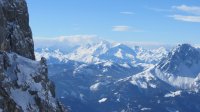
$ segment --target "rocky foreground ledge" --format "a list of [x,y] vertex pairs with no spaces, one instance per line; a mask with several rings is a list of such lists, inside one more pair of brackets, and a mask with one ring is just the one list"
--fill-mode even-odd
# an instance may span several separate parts
[[55,87],[53,83],[48,79],[48,69],[46,63],[46,59],[42,57],[41,61],[35,61],[34,47],[31,30],[29,26],[29,19],[28,14],[27,5],[25,0],[0,0],[0,112],[66,112],[66,111],[61,104],[55,97]]
[[9,52],[15,52],[27,58],[34,59],[35,59],[34,52],[34,47],[31,30],[29,26],[29,18],[26,1],[24,0],[0,0],[0,50],[1,50]]
[[55,87],[53,83],[49,80],[47,74],[48,74],[47,69],[46,61],[43,57],[40,62],[37,62],[30,59],[25,58],[14,53],[9,53],[1,52],[0,55],[0,112],[63,112],[65,111],[63,107],[60,103],[60,102],[55,99]]

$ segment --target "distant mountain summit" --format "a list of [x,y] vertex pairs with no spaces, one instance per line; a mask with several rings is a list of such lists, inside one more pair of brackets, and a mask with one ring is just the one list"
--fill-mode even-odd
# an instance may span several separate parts
[[101,40],[101,41],[93,43],[89,43],[84,45],[79,46],[75,48],[69,52],[63,52],[62,48],[57,48],[51,47],[50,48],[44,47],[39,48],[35,51],[36,57],[37,61],[38,60],[42,57],[46,57],[48,61],[52,63],[52,62],[56,63],[56,59],[58,63],[61,62],[65,62],[69,60],[86,63],[92,63],[105,62],[109,62],[123,64],[137,64],[141,63],[148,64],[155,64],[159,62],[163,57],[167,55],[168,52],[169,51],[162,47],[157,49],[150,49],[148,50],[138,46],[136,46],[132,48],[124,44],[118,43],[112,43],[107,41]]
[[83,45],[79,47],[73,51],[71,53],[67,54],[67,58],[71,60],[83,62],[90,63],[97,62],[101,60],[99,57],[100,55],[105,53],[106,52],[110,49],[112,45],[109,42],[105,41],[102,40],[102,41],[95,43]]
[[137,60],[136,54],[137,55],[135,51],[129,47],[123,44],[119,44],[115,45],[108,50],[108,51],[98,57],[101,58],[99,59],[111,61],[117,63],[138,63],[140,62],[138,58]]
[[200,65],[200,53],[199,49],[196,48],[188,44],[181,44],[176,47],[170,52],[169,52],[168,56],[163,58],[157,66],[161,71],[173,74],[179,76],[177,75],[191,77],[196,77],[200,71],[199,67]]

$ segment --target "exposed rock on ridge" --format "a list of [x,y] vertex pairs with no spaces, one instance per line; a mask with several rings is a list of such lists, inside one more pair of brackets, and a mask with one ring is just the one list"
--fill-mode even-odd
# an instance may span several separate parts
[[31,30],[29,26],[28,14],[27,5],[25,0],[0,0],[0,112],[64,112],[66,111],[60,103],[55,97],[55,87],[53,83],[48,79],[48,71],[45,58],[42,58],[40,62],[35,61],[34,48]]
[[34,47],[33,43],[32,34],[31,30],[29,26],[29,20],[27,6],[25,0],[0,0],[0,50],[10,52],[15,52],[22,56],[27,57],[25,58],[35,59],[34,52]]
[[61,105],[55,98],[55,91],[54,84],[50,81],[49,80],[47,74],[48,74],[47,69],[46,61],[43,57],[40,62],[38,62],[25,58],[14,53],[9,53],[1,52],[0,55],[0,108],[0,112],[54,112],[63,112],[64,110]]

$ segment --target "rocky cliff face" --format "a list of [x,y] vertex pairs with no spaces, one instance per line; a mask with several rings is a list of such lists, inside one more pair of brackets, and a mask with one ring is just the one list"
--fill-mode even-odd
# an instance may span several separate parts
[[35,59],[34,53],[34,49],[31,30],[29,26],[29,20],[27,6],[25,0],[0,0],[0,50],[6,51],[9,52],[15,52],[27,58],[34,59]]
[[38,62],[26,58],[21,56],[14,53],[10,53],[2,52],[0,54],[0,112],[54,112],[63,112],[64,110],[61,105],[55,98],[55,87],[53,83],[49,80],[47,74],[48,74],[47,69],[46,60],[43,58]]
[[0,0],[0,112],[64,112],[66,111],[60,103],[56,100],[55,95],[55,87],[53,83],[48,79],[48,72],[45,58],[41,58],[41,62],[34,61],[35,57],[34,54],[34,49],[32,37],[31,30],[29,26],[27,6],[25,0]]

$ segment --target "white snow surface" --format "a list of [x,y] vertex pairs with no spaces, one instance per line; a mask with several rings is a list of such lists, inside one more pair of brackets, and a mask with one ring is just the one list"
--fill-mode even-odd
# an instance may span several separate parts
[[161,47],[156,49],[148,50],[144,49],[140,47],[136,47],[135,50],[137,50],[137,58],[144,61],[146,63],[150,63],[152,64],[158,62],[169,53],[168,52],[166,49],[167,48]]
[[164,96],[165,97],[173,97],[180,96],[182,91],[181,90],[177,90],[179,91],[171,92],[169,93]]
[[[22,107],[23,110],[28,111],[29,105],[36,105],[34,100],[32,96],[31,98],[31,95],[27,92],[29,91],[24,91],[17,89],[13,90],[15,89],[11,89],[11,96],[14,101],[21,107]],[[36,107],[34,111],[39,111]]]
[[[39,111],[39,107],[37,107],[35,99],[29,92],[29,90],[33,91],[37,91],[37,93],[40,99],[46,101],[48,96],[49,102],[49,104],[56,108],[56,99],[53,98],[51,93],[42,86],[41,82],[36,83],[33,78],[39,75],[43,75],[45,74],[41,74],[42,66],[43,66],[40,62],[28,59],[18,55],[14,53],[7,53],[7,54],[9,58],[9,62],[11,65],[5,72],[6,75],[10,75],[4,80],[6,81],[2,83],[8,83],[13,80],[15,80],[15,77],[17,77],[17,83],[20,88],[11,87],[10,89],[10,93],[11,99],[13,99],[17,105],[21,107],[23,111],[25,111],[26,112],[31,110],[32,111],[38,112]],[[22,88],[26,88],[26,87],[28,88],[23,90]]]
[[107,98],[103,98],[98,101],[99,103],[103,103],[107,101]]
[[141,107],[141,111],[150,111],[152,109],[150,108],[143,107],[142,109]]
[[119,58],[123,58],[123,55],[120,48],[115,55],[115,56]]
[[151,67],[147,70],[145,71],[132,76],[133,77],[129,77],[131,78],[129,79],[131,84],[132,84],[144,89],[148,89],[149,87],[152,88],[157,88],[156,84],[153,82],[156,80],[156,76],[155,78],[154,74],[151,73],[151,69],[153,68],[153,66]]
[[172,74],[167,73],[163,72],[162,73],[159,69],[155,68],[155,75],[162,80],[175,87],[177,87],[183,89],[190,89],[194,88],[192,86],[195,80],[195,78],[187,77],[179,76],[175,76]]
[[101,83],[99,82],[97,83],[96,83],[90,86],[90,90],[93,91],[97,91],[98,90]]

